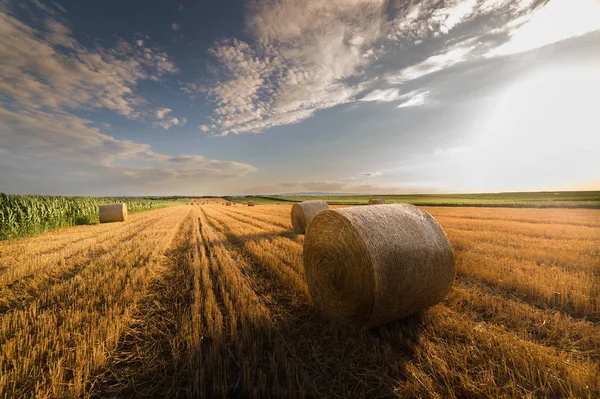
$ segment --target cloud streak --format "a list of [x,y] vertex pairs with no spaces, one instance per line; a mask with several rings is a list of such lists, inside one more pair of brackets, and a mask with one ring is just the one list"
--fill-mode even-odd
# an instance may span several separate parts
[[[247,41],[231,38],[215,42],[210,52],[214,59],[215,78],[206,91],[208,100],[214,104],[214,112],[208,125],[213,125],[212,133],[225,135],[232,133],[259,132],[275,126],[297,123],[314,115],[317,111],[354,101],[360,93],[378,84],[377,68],[386,67],[384,60],[393,57],[400,60],[405,49],[427,44],[427,50],[437,43],[438,49],[420,60],[406,60],[403,67],[385,75],[389,84],[401,85],[468,60],[479,53],[478,31],[451,44],[452,32],[464,24],[486,17],[500,27],[526,14],[543,1],[532,1],[526,6],[518,0],[457,0],[418,2],[394,0],[331,0],[326,2],[319,0],[296,1],[290,0],[257,1],[249,1],[246,28],[253,40]],[[374,89],[361,101],[391,102],[399,99],[399,90],[387,87]],[[490,30],[484,26],[479,31]]]
[[0,92],[12,101],[15,106],[30,110],[37,109],[47,109],[58,112],[68,109],[82,109],[105,108],[132,118],[139,116],[138,105],[144,103],[144,99],[134,94],[134,89],[138,82],[149,79],[157,80],[167,74],[175,73],[178,69],[169,59],[166,54],[154,48],[119,40],[114,48],[97,47],[92,50],[83,47],[75,40],[69,27],[60,21],[57,10],[44,16],[41,23],[33,27],[17,19],[6,5],[0,7],[0,34],[3,39],[0,43],[0,78]]

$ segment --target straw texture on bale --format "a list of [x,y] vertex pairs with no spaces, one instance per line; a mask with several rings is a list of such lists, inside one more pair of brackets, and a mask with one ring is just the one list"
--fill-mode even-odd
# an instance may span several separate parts
[[231,206],[232,204],[232,203],[228,201],[228,202],[225,203],[226,206]]
[[319,212],[311,222],[304,240],[304,267],[309,289],[315,305],[321,312],[340,322],[366,329],[407,317],[441,301],[450,290],[455,276],[454,256],[450,243],[440,225],[432,216],[416,207],[408,204],[390,204],[373,207],[357,207]]
[[249,206],[255,206],[255,202],[253,201],[248,201],[247,204]]
[[292,224],[294,232],[301,234],[304,234],[309,223],[320,211],[329,209],[327,202],[320,200],[316,200],[312,201],[307,201],[292,205],[291,214]]
[[384,199],[370,199],[368,203],[368,205],[375,205],[384,204],[386,203]]
[[116,222],[127,221],[127,207],[125,203],[115,203],[113,204],[107,204],[99,206],[99,219],[100,223]]

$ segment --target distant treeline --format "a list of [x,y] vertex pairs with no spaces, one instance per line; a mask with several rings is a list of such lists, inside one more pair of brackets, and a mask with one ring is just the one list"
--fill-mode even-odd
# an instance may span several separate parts
[[98,221],[98,206],[102,204],[121,202],[127,203],[128,213],[133,213],[178,204],[183,204],[187,203],[187,198],[174,198],[94,197],[68,196],[22,195],[4,194],[0,192],[0,240],[8,239],[37,234],[66,226],[94,223]]

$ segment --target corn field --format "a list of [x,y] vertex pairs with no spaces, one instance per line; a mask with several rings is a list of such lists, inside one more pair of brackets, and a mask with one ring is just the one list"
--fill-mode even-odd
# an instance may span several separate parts
[[0,193],[0,239],[9,239],[36,234],[62,227],[98,222],[98,206],[102,204],[121,202],[127,203],[129,214],[175,204],[179,202],[183,204],[187,199],[157,198],[159,199],[143,198],[79,197],[32,195],[14,195]]

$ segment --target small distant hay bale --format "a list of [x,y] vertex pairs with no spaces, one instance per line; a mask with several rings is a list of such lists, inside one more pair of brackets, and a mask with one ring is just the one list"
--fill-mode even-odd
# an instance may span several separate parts
[[280,205],[280,202],[276,202],[276,205]]
[[225,203],[226,206],[231,206],[232,204],[232,203],[228,201],[228,202]]
[[253,201],[248,201],[247,204],[249,206],[255,206],[255,202]]
[[306,279],[316,308],[324,314],[341,323],[366,329],[404,318],[439,303],[449,292],[455,276],[454,254],[451,245],[439,223],[429,214],[412,205],[404,204],[390,204],[371,207],[357,207],[319,212],[311,222],[305,237],[303,254]]
[[386,203],[384,199],[371,199],[368,201],[368,205],[375,205],[384,204]]
[[99,217],[100,223],[118,222],[122,222],[127,220],[127,207],[125,203],[116,203],[112,204],[99,205]]
[[308,225],[311,221],[320,211],[329,209],[327,202],[320,200],[315,200],[313,201],[307,201],[295,204],[292,206],[291,213],[292,224],[294,232],[300,234],[304,234]]

